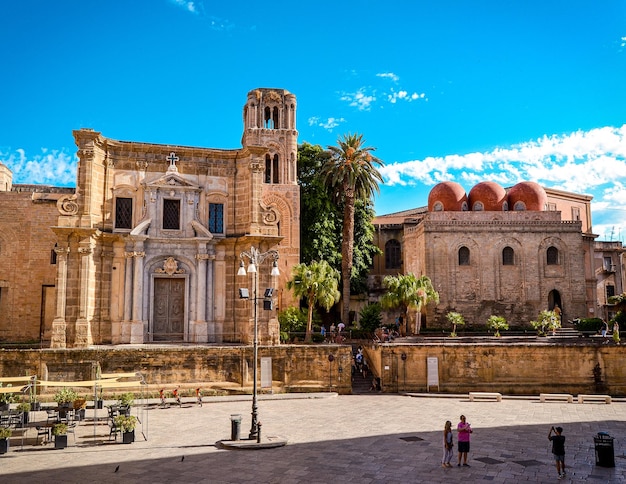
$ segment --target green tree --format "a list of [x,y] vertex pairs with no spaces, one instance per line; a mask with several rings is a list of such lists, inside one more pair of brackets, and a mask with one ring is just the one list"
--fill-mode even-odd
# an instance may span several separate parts
[[381,309],[381,305],[378,303],[371,303],[366,306],[362,308],[359,314],[360,316],[359,321],[361,329],[365,331],[373,333],[376,329],[380,327],[382,323]]
[[303,264],[318,260],[324,260],[337,269],[341,269],[341,247],[340,243],[341,225],[341,213],[337,205],[332,199],[322,173],[323,166],[330,158],[330,153],[326,151],[320,146],[304,143],[298,147],[298,180],[300,187],[300,259]]
[[353,263],[355,215],[355,200],[371,200],[374,194],[379,192],[378,184],[383,182],[382,176],[376,166],[383,166],[382,162],[371,154],[376,148],[364,146],[363,136],[358,134],[348,134],[338,139],[338,146],[328,146],[331,156],[323,168],[324,179],[327,186],[331,189],[333,199],[343,204],[342,240],[342,321],[347,324],[349,320],[350,294],[350,285]]
[[449,323],[450,323],[454,326],[450,335],[452,338],[457,336],[456,330],[458,326],[464,326],[465,322],[464,318],[460,313],[451,311],[447,313],[446,317]]
[[487,327],[495,332],[493,336],[500,337],[500,332],[502,330],[508,330],[509,326],[505,318],[501,316],[491,315],[488,319],[487,323]]
[[[417,278],[414,274],[410,273],[405,275],[391,276],[386,276],[383,281],[383,286],[386,290],[380,300],[382,307],[386,309],[393,309],[400,308],[404,310],[405,314],[405,319],[404,324],[407,325],[410,314],[414,312],[415,320],[414,333],[419,334],[421,329],[421,309],[430,302],[439,303],[439,294],[435,291],[430,279],[426,275]],[[403,331],[407,330],[403,327]]]
[[296,307],[289,307],[278,313],[278,319],[280,327],[280,335],[281,341],[286,342],[289,338],[289,332],[300,332],[305,331],[307,322],[307,313],[301,309]]
[[323,260],[318,262],[314,261],[309,264],[300,263],[292,268],[292,277],[287,283],[287,288],[292,291],[296,297],[305,299],[308,307],[307,322],[305,342],[312,342],[312,329],[313,311],[316,305],[318,305],[328,310],[339,300],[340,296],[338,288],[339,273],[326,262]]

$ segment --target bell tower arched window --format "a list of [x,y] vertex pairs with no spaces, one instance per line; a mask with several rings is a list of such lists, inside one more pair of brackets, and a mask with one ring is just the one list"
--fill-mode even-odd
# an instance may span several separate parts
[[268,105],[264,110],[264,128],[269,129],[280,129],[279,116],[279,111],[277,107],[270,108]]
[[273,158],[270,154],[266,154],[265,163],[265,167],[264,182],[270,184],[270,183],[277,184],[279,183],[279,155],[274,153]]

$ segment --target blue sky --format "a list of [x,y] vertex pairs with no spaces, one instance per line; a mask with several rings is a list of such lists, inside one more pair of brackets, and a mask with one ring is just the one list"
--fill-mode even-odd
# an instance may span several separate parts
[[426,205],[429,190],[439,181],[453,179],[469,190],[477,181],[494,180],[507,187],[522,180],[534,180],[545,186],[592,195],[593,231],[605,240],[626,239],[626,1],[549,0],[327,1],[218,2],[205,0],[5,1],[0,7],[0,59],[2,70],[0,97],[0,161],[14,171],[14,182],[74,186],[77,156],[71,130],[87,126],[115,139],[218,148],[241,147],[242,109],[248,91],[258,87],[281,87],[297,95],[299,141],[332,146],[345,133],[361,133],[386,166],[382,169],[386,182],[375,202],[378,215]]

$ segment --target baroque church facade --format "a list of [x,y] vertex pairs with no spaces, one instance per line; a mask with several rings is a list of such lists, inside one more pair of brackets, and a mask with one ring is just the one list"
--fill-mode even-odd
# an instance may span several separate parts
[[285,286],[291,267],[299,262],[299,187],[297,183],[297,160],[296,97],[284,89],[259,89],[249,91],[243,111],[242,148],[227,150],[112,140],[89,128],[73,131],[79,158],[76,190],[11,184],[11,172],[0,163],[0,226],[0,257],[14,265],[5,270],[0,281],[0,341],[38,341],[53,348],[86,347],[96,344],[118,344],[160,342],[218,343],[227,342],[252,343],[254,304],[239,298],[238,287],[252,287],[252,278],[237,276],[242,252],[277,250],[280,277],[270,277],[271,267],[258,267],[259,289],[273,288],[274,310],[258,312],[260,343],[273,344],[280,340],[276,309],[294,304]]

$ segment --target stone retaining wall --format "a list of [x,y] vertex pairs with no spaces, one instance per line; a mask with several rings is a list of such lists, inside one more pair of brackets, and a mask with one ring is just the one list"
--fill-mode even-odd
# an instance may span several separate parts
[[[608,393],[612,395],[626,395],[626,366],[624,362],[626,351],[625,347],[592,343],[582,345],[561,342],[545,345],[503,342],[476,344],[383,345],[366,348],[367,356],[381,377],[383,388],[385,392],[406,391],[414,392],[437,391],[437,386],[427,387],[427,358],[437,357],[439,391],[453,393],[465,393],[471,391],[492,391],[506,394],[573,393]],[[601,382],[595,382],[594,369],[597,363],[601,371]],[[402,353],[406,354],[406,359],[402,360]]]
[[[506,394],[536,395],[543,392],[556,393],[607,393],[614,395],[626,395],[626,366],[624,362],[626,348],[612,345],[555,343],[545,345],[503,342],[477,344],[429,344],[413,345],[399,344],[367,346],[365,352],[374,374],[381,377],[384,392],[409,392],[438,391],[436,386],[427,387],[427,357],[437,357],[439,392],[462,393],[472,391],[495,391]],[[103,372],[142,372],[150,392],[158,392],[158,388],[179,385],[183,388],[202,386],[203,390],[213,389],[232,392],[250,393],[252,386],[252,346],[175,347],[143,345],[139,347],[119,346],[77,350],[0,350],[0,377],[36,374],[38,378],[57,381],[86,380],[94,378],[98,364]],[[272,357],[272,388],[274,392],[334,391],[343,394],[351,393],[351,346],[327,345],[282,345],[259,347],[259,358]],[[594,368],[598,363],[602,373],[602,381],[597,385],[594,379]]]

